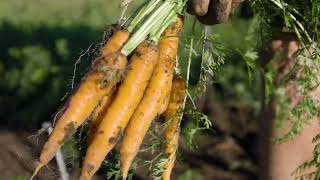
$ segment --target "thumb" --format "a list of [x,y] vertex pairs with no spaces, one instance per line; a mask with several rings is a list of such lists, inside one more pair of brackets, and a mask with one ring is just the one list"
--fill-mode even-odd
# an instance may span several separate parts
[[206,14],[207,14],[209,6],[210,0],[189,0],[187,3],[187,12],[192,15],[201,16],[205,15]]

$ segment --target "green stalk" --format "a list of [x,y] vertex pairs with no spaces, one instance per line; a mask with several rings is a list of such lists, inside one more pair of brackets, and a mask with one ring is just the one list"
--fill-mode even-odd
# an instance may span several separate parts
[[[191,68],[192,54],[192,50],[190,50],[189,53],[187,68],[187,72],[185,82],[186,94],[184,98],[182,106],[180,112],[181,113],[179,119],[179,128],[183,117],[184,111],[186,107],[187,97],[189,97],[192,102],[192,98],[188,91],[190,75],[191,73]],[[190,40],[190,48],[193,47],[194,43],[194,39],[192,37]],[[192,103],[195,108],[195,105],[193,101]]]
[[168,16],[163,20],[165,21],[162,21],[158,28],[154,28],[154,32],[153,30],[150,34],[150,39],[154,41],[155,42],[159,42],[157,41],[161,38],[160,37],[166,28],[172,23],[176,20],[177,16],[176,12],[175,11],[171,11]]
[[[193,55],[192,50],[192,49],[194,45],[194,40],[193,36],[194,38],[193,34],[192,37],[191,37],[189,46],[190,48],[188,57],[187,68],[186,76],[185,80],[185,84],[186,92],[187,92],[184,98],[182,108],[181,107],[182,112],[180,116],[180,120],[179,125],[180,125],[183,115],[184,110],[185,110],[187,99],[189,92],[188,94],[189,83],[191,71],[192,53]],[[194,32],[194,28],[196,20],[195,20],[192,28],[192,32]],[[190,100],[192,100],[191,96],[190,95]]]
[[131,32],[134,30],[134,29],[144,18],[145,17],[151,13],[155,8],[161,0],[150,0],[148,4],[144,5],[134,18],[132,20],[127,28],[128,31]]
[[148,18],[143,24],[131,37],[122,49],[121,52],[123,55],[128,56],[142,41],[146,39],[148,35],[152,32],[154,27],[159,23],[159,19],[165,18],[174,8],[175,6],[175,4],[169,1],[165,1],[152,15],[148,17]]
[[[306,37],[309,43],[313,42],[312,41],[312,40],[308,33],[303,26],[292,13],[287,10],[286,12],[290,17],[297,25],[302,31]],[[272,2],[282,10],[286,10],[284,6],[283,7],[282,2],[280,2],[277,0],[271,0],[271,2]]]
[[181,0],[179,1],[173,2],[176,3],[175,10],[171,11],[168,15],[164,21],[159,27],[160,28],[155,28],[150,34],[150,39],[155,41],[156,43],[160,38],[160,37],[166,28],[172,23],[176,20],[178,14],[182,13],[184,7],[186,3],[186,1]]
[[161,33],[158,37],[158,33],[159,29],[162,29],[163,25],[167,18],[168,17],[163,16],[163,18],[162,16],[160,20],[159,18],[157,23],[158,24],[156,24],[151,32],[150,31],[149,37],[148,39],[156,43],[157,44],[159,40]]

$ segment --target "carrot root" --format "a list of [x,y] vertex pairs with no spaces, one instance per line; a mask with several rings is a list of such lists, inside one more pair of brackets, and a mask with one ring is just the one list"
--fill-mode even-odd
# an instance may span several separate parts
[[95,108],[91,116],[91,122],[89,126],[89,130],[88,131],[86,140],[88,145],[91,143],[101,122],[103,118],[109,107],[114,99],[114,98],[117,88],[113,88],[110,93],[111,94],[110,96],[106,96],[101,100],[99,105]]
[[[65,141],[73,135],[78,127],[87,119],[103,97],[109,94],[114,85],[119,81],[118,74],[126,68],[127,61],[126,57],[118,53],[117,53],[130,36],[129,32],[125,31],[115,33],[102,49],[101,57],[96,59],[91,70],[83,79],[79,87],[71,97],[66,105],[65,110],[59,118],[48,140],[44,146],[40,156],[40,164],[35,171],[34,176],[35,176],[42,166],[46,165],[55,155],[55,154]],[[108,81],[105,80],[106,74],[112,76],[112,79]]]
[[179,128],[175,133],[173,137],[166,143],[166,147],[167,146],[165,150],[168,157],[168,159],[165,165],[164,170],[162,176],[162,180],[170,180],[171,174],[175,163],[177,150],[178,148],[178,144],[180,132]]
[[40,163],[36,168],[33,173],[29,180],[33,180],[40,170],[44,165],[45,164]]
[[165,120],[168,124],[164,132],[165,146],[165,154],[167,155],[168,159],[164,167],[164,171],[162,175],[162,179],[165,180],[170,180],[171,173],[174,166],[175,161],[176,157],[176,153],[178,148],[178,144],[180,132],[180,122],[182,117],[179,111],[183,106],[185,95],[186,93],[185,84],[182,78],[178,76],[175,76],[173,80],[169,103],[167,109],[163,114]]
[[120,168],[122,175],[122,177],[126,177],[130,168],[132,162],[137,154],[144,137],[148,130],[153,120],[158,114],[160,109],[164,102],[166,97],[170,91],[171,87],[174,70],[174,67],[179,44],[179,35],[182,29],[182,19],[178,18],[177,21],[167,28],[164,33],[164,37],[160,39],[159,46],[159,59],[151,78],[147,88],[141,101],[132,116],[128,125],[125,130],[122,144],[120,148]]
[[127,124],[135,109],[138,105],[143,95],[159,56],[159,51],[157,46],[149,41],[145,41],[139,45],[132,57],[130,67],[127,75],[123,82],[120,86],[115,98],[101,122],[94,138],[87,151],[82,170],[80,179],[85,180],[90,179],[99,168],[104,158],[113,148],[122,136],[123,131]]

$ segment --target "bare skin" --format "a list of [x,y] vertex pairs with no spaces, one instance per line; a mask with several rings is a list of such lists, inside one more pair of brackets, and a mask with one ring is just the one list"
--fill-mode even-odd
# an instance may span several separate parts
[[211,25],[223,23],[227,22],[229,16],[233,9],[237,7],[243,0],[190,0],[188,1],[188,5],[187,12],[191,14],[197,16],[198,20],[204,24],[209,25]]
[[[266,109],[262,115],[262,119],[264,126],[262,130],[266,131],[266,137],[262,137],[261,140],[265,141],[262,145],[261,158],[263,166],[262,171],[263,179],[282,180],[292,180],[297,176],[310,172],[315,169],[310,169],[300,174],[292,174],[296,169],[299,166],[306,161],[312,159],[314,144],[312,144],[312,138],[316,136],[320,130],[319,117],[315,117],[310,123],[304,126],[301,134],[296,137],[291,141],[280,144],[274,144],[270,142],[276,137],[281,137],[287,133],[291,128],[291,124],[288,120],[281,129],[276,130],[275,125],[275,114],[276,116],[275,106],[277,99],[275,98],[271,104]],[[274,86],[277,87],[280,82],[291,70],[294,64],[295,53],[299,50],[299,46],[298,42],[294,36],[289,34],[284,33],[281,38],[273,41],[271,45],[271,49],[274,54],[281,54],[282,60],[272,65],[277,74],[274,80]],[[291,109],[297,105],[304,97],[299,93],[297,79],[302,75],[298,70],[294,75],[292,79],[285,82],[284,86],[288,101],[289,101],[289,109]],[[316,106],[319,107],[318,101],[320,92],[320,87],[317,87],[309,92],[310,97],[316,102]],[[269,157],[263,157],[266,153]]]

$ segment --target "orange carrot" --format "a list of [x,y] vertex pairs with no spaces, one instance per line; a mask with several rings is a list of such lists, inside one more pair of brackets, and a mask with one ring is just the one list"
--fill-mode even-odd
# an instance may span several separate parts
[[116,88],[113,88],[110,96],[106,96],[101,100],[99,104],[94,110],[91,116],[90,117],[91,122],[90,123],[89,128],[86,139],[88,146],[92,141],[94,136],[104,116],[107,111],[108,108],[111,104],[114,99],[116,91]]
[[179,42],[179,33],[181,32],[183,23],[181,18],[178,18],[178,20],[166,29],[164,33],[164,37],[160,40],[159,45],[160,54],[158,62],[149,83],[145,93],[139,105],[132,116],[124,134],[123,142],[120,149],[120,161],[122,177],[125,179],[127,175],[132,162],[138,151],[144,137],[152,121],[157,115],[161,106],[164,102],[165,98],[170,90],[170,84],[172,83],[172,79]]
[[124,30],[118,30],[120,31],[116,31],[113,35],[108,41],[104,47],[102,48],[101,53],[103,57],[104,57],[112,53],[119,51],[121,47],[125,44],[128,39],[130,35],[130,33],[128,31]]
[[[103,97],[112,95],[110,93],[115,84],[118,83],[121,72],[125,70],[127,63],[127,58],[119,53],[117,53],[129,37],[129,33],[122,32],[120,37],[116,31],[115,36],[109,40],[102,51],[109,52],[108,56],[103,56],[99,58],[94,62],[92,70],[84,77],[81,83],[69,100],[65,107],[65,110],[57,120],[52,133],[48,140],[44,146],[40,156],[40,161],[31,178],[32,179],[43,166],[49,163],[49,162],[55,155],[57,151],[67,139],[73,135],[78,127],[87,119]],[[107,74],[110,78],[105,78]]]
[[[180,128],[179,126],[176,130],[175,128],[175,132],[171,138],[169,142],[167,142],[165,151],[168,159],[164,167],[164,170],[162,174],[162,180],[170,180],[171,174],[172,171],[175,163],[176,158],[176,154],[178,147],[179,138],[180,134]],[[166,140],[168,140],[167,138]]]
[[163,174],[162,175],[162,179],[165,180],[170,180],[170,176],[173,168],[176,157],[176,151],[178,147],[179,136],[180,132],[180,126],[179,128],[180,123],[181,115],[178,111],[182,108],[186,92],[185,87],[185,85],[183,79],[177,76],[175,76],[173,80],[172,89],[169,102],[167,109],[163,114],[165,120],[168,124],[166,128],[164,133],[165,145],[165,152],[168,158],[168,159],[165,165]]
[[115,98],[102,121],[94,138],[87,151],[83,165],[80,180],[89,180],[99,168],[106,155],[115,145],[121,136],[123,131],[135,109],[138,105],[141,99],[158,59],[159,53],[157,46],[153,43],[149,41],[145,41],[139,45],[131,59],[131,63],[126,77],[120,86]]
[[170,97],[171,96],[166,96],[165,100],[164,101],[159,110],[158,115],[159,115],[165,112],[168,106],[169,101]]

